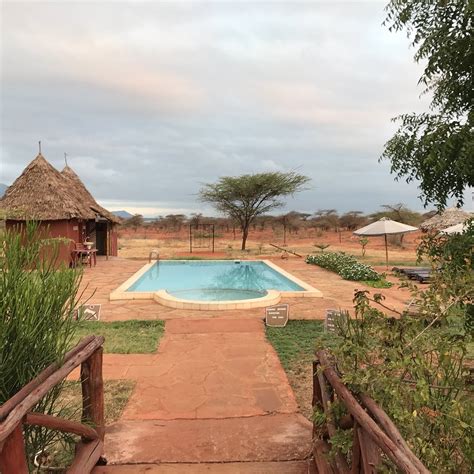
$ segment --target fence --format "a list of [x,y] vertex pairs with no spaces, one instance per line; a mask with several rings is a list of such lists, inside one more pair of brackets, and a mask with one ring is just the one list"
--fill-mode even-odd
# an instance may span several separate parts
[[[317,353],[317,359],[313,364],[313,407],[326,415],[324,426],[314,426],[314,456],[319,474],[342,473],[375,473],[382,462],[382,452],[386,455],[401,472],[410,473],[421,473],[425,474],[430,472],[413,453],[390,418],[378,405],[372,398],[364,394],[356,396],[346,387],[339,376],[328,352],[320,349]],[[330,447],[328,442],[336,433],[338,429],[353,429],[353,436],[350,466],[345,455],[336,450],[333,455],[329,456]],[[344,405],[348,414],[336,422],[330,408],[336,399]]]
[[[23,425],[36,425],[81,436],[81,440],[76,444],[75,457],[67,472],[71,474],[89,474],[102,455],[105,430],[104,419],[104,403],[102,369],[103,337],[90,336],[81,340],[77,346],[67,353],[61,365],[53,364],[43,371],[0,407],[0,471],[4,474],[21,474],[28,473],[28,465],[23,434]],[[82,423],[58,417],[29,411],[58,383],[81,364],[82,408]]]

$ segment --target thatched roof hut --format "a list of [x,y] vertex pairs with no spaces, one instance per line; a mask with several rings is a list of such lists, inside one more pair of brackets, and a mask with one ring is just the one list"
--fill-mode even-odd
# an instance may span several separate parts
[[59,250],[59,262],[77,264],[77,256],[83,247],[86,240],[94,244],[94,255],[116,256],[118,252],[118,238],[116,224],[121,222],[118,218],[98,204],[72,169],[67,166],[61,173],[52,166],[40,153],[26,168],[10,187],[0,201],[0,210],[5,219],[7,229],[21,229],[25,220],[34,220],[40,222],[40,227],[44,229],[50,237],[60,237],[64,239]]
[[69,189],[77,201],[80,201],[96,214],[114,223],[120,223],[120,219],[116,216],[98,204],[83,183],[77,174],[67,164],[61,172],[61,174],[66,181]]
[[95,214],[92,209],[79,200],[76,199],[70,191],[64,178],[40,153],[24,170],[21,174],[8,189],[0,201],[0,207],[6,215],[6,219],[25,220],[29,219],[50,221],[77,218],[86,220],[95,218]]
[[473,217],[473,214],[454,207],[452,208],[448,208],[425,221],[419,227],[424,231],[439,231],[451,226],[465,222],[468,218]]
[[7,190],[0,202],[0,207],[6,215],[7,219],[24,220],[30,219],[51,221],[75,218],[85,220],[95,219],[97,215],[114,223],[121,222],[118,218],[98,204],[77,175],[69,166],[65,167],[61,173],[54,168],[42,155],[39,155],[27,166],[23,172]]

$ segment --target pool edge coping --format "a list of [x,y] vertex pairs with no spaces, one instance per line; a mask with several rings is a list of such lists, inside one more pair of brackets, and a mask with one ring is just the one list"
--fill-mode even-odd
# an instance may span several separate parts
[[[177,298],[168,293],[166,289],[160,289],[156,291],[148,292],[127,292],[126,290],[131,286],[157,262],[150,262],[146,264],[110,293],[109,297],[110,301],[125,300],[153,300],[164,306],[180,309],[215,310],[236,309],[246,309],[264,307],[279,303],[282,297],[323,297],[322,292],[296,277],[271,261],[264,259],[253,259],[245,260],[235,259],[236,261],[253,262],[263,262],[271,268],[287,278],[304,289],[304,291],[295,290],[283,291],[271,289],[267,291],[267,295],[260,298],[241,300],[216,301],[188,300]],[[222,261],[228,262],[230,260],[208,260],[217,262]],[[180,261],[189,262],[184,259],[182,260],[164,260],[167,261]]]

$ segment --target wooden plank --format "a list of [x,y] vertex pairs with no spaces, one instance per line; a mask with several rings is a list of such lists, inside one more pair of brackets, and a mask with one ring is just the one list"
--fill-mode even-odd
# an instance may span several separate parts
[[72,464],[67,471],[67,474],[89,474],[93,470],[100,458],[103,450],[103,443],[100,439],[86,443],[78,443],[75,457]]
[[[0,420],[6,418],[10,411],[14,408],[36,388],[57,370],[61,366],[57,363],[53,363],[45,369],[35,378],[21,389],[12,397],[0,406]],[[79,352],[91,342],[96,337],[92,335],[84,338],[71,350],[65,354],[63,364]]]
[[367,434],[364,430],[359,427],[357,429],[357,436],[359,440],[360,450],[362,462],[362,472],[365,474],[374,474],[378,472],[378,467],[381,461],[381,453],[380,449],[374,442]]
[[24,439],[23,434],[22,425],[20,422],[11,432],[4,442],[0,454],[0,472],[3,474],[28,474],[28,468],[26,460],[26,456]]
[[25,424],[45,427],[54,430],[75,434],[81,436],[87,440],[91,441],[99,438],[98,432],[91,427],[78,422],[40,413],[27,413],[25,420]]
[[353,441],[351,459],[351,474],[362,474],[361,455],[361,451],[358,433],[358,425],[354,423],[353,436]]
[[323,440],[319,439],[314,442],[313,449],[313,454],[315,463],[319,474],[337,474],[337,469],[331,464],[329,455],[330,449],[328,443]]
[[271,246],[285,252],[290,253],[294,255],[302,258],[303,256],[297,253],[292,251],[285,248],[280,247],[271,243],[268,245],[272,245]]
[[6,438],[29,411],[48,391],[62,380],[80,364],[85,360],[103,344],[104,338],[101,336],[95,338],[86,347],[67,361],[62,367],[52,374],[38,386],[18,404],[15,408],[11,410],[6,419],[0,425],[0,442]]
[[319,362],[317,361],[313,361],[313,389],[312,406],[314,407],[318,407],[323,408],[322,401],[321,393],[321,389],[320,387],[317,372],[318,374]]
[[362,403],[381,426],[385,432],[392,440],[395,443],[402,449],[413,463],[423,474],[427,474],[430,472],[415,455],[406,443],[398,429],[390,418],[385,412],[372,398],[365,394],[361,394],[359,397]]
[[324,374],[329,382],[336,392],[339,399],[343,401],[347,409],[359,424],[367,433],[370,437],[396,465],[400,469],[404,472],[411,473],[417,473],[421,472],[413,463],[399,446],[394,443],[376,423],[366,412],[351,393],[348,388],[344,385],[332,366],[326,351],[320,349],[317,354],[322,365]]
[[[330,399],[327,388],[325,380],[323,373],[318,372],[318,377],[319,383],[321,390],[322,402],[324,410],[326,417],[326,423],[329,434],[330,437],[334,436],[337,432],[333,416],[330,409]],[[349,474],[350,470],[346,460],[338,448],[335,452],[335,463],[337,468],[337,472],[343,474]]]
[[104,411],[104,396],[103,387],[102,368],[103,350],[101,346],[92,354],[90,358],[83,362],[81,368],[81,381],[83,400],[82,422],[93,422],[100,439],[103,441],[105,434]]

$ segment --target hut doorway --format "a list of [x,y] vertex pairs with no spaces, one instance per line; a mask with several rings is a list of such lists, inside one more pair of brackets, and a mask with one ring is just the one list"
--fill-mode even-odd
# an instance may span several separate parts
[[98,255],[107,255],[108,243],[108,222],[96,222],[96,226],[95,230],[96,236],[96,246]]

